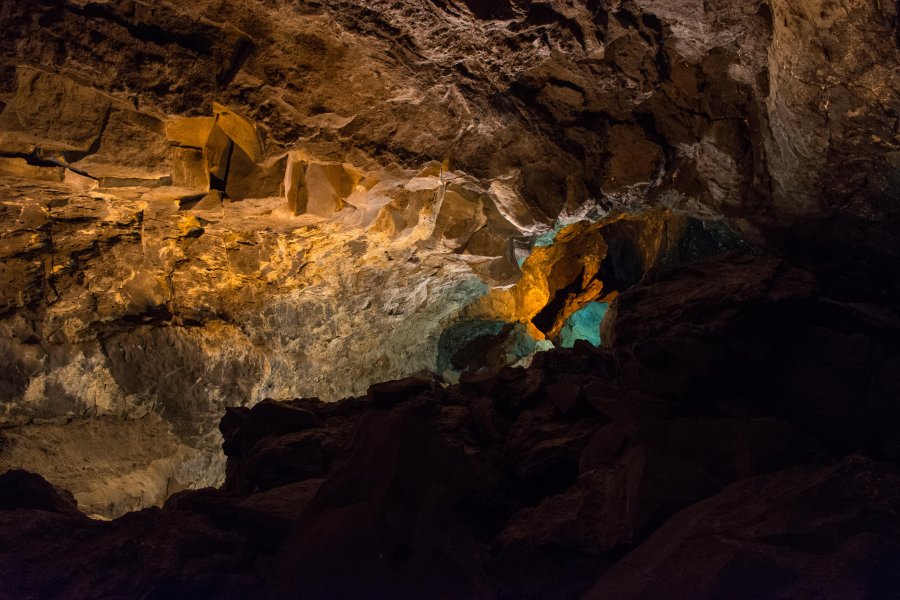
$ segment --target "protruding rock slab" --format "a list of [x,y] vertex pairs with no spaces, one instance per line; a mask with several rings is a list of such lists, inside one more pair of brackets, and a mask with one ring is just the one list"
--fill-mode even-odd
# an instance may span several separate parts
[[169,176],[171,172],[170,157],[171,150],[165,136],[165,127],[164,120],[157,116],[138,111],[123,102],[114,101],[111,105],[96,151],[74,163],[74,167],[97,178],[122,175],[123,170],[129,171],[132,176],[150,180]]
[[66,170],[62,167],[56,166],[42,166],[31,164],[24,158],[18,158],[4,157],[0,156],[0,176],[12,177],[42,181],[55,182],[60,182],[64,180]]
[[603,188],[605,192],[614,194],[634,185],[643,184],[650,185],[657,177],[664,158],[662,149],[659,145],[648,140],[642,128],[636,125],[614,125],[608,132],[608,151],[611,156],[604,175]]
[[205,147],[212,128],[216,121],[216,117],[172,117],[166,123],[166,135],[169,141],[176,145],[188,147],[197,149],[201,149]]
[[283,197],[287,156],[273,158],[262,163],[253,162],[240,145],[235,145],[231,154],[225,192],[231,200],[239,200],[250,198]]
[[172,182],[174,186],[209,190],[210,176],[202,150],[194,148],[177,146],[172,148]]
[[284,187],[289,209],[293,214],[308,213],[324,217],[330,217],[344,208],[345,202],[362,179],[363,175],[360,171],[347,164],[311,161],[301,153],[292,153],[288,155],[284,183]]
[[203,148],[206,165],[212,185],[214,181],[218,189],[225,184],[234,143],[222,129],[216,125],[213,125],[207,138]]
[[214,102],[213,109],[216,125],[238,146],[243,150],[252,162],[259,163],[264,160],[264,150],[257,126],[251,121],[233,110]]
[[[622,294],[613,305],[614,317],[608,320],[606,341],[614,348],[629,381],[651,393],[677,394],[687,397],[713,384],[727,373],[741,372],[763,361],[778,342],[782,325],[813,293],[813,281],[810,275],[775,258],[731,255],[726,257],[661,271],[652,278]],[[741,343],[735,344],[737,334],[741,336]]]
[[72,494],[67,491],[56,488],[39,475],[18,469],[12,469],[0,475],[0,511],[29,510],[37,510],[70,515],[78,515],[78,509]]

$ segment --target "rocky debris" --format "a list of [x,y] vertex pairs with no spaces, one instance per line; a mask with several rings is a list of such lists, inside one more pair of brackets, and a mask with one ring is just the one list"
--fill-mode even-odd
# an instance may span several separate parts
[[787,418],[819,438],[846,451],[864,449],[880,457],[895,457],[895,432],[900,424],[900,413],[896,403],[898,383],[894,366],[900,354],[896,338],[900,324],[892,314],[873,307],[826,301],[815,297],[815,284],[810,274],[775,258],[733,254],[684,266],[659,270],[619,296],[612,305],[613,317],[605,321],[604,342],[614,349],[624,380],[652,394],[676,397],[693,404],[714,405],[725,414],[772,414]]
[[[456,598],[719,597],[738,586],[769,596],[787,590],[798,596],[862,589],[879,598],[893,588],[898,543],[897,513],[900,475],[896,467],[857,455],[841,459],[843,448],[802,432],[806,419],[756,415],[722,415],[720,403],[699,403],[690,397],[659,398],[629,387],[628,371],[620,371],[616,353],[578,343],[575,348],[539,354],[528,369],[508,367],[444,388],[423,377],[374,385],[367,396],[328,404],[311,398],[230,409],[220,423],[229,464],[223,488],[179,492],[161,509],[147,509],[106,523],[88,520],[73,511],[71,499],[57,507],[59,494],[37,477],[17,473],[0,478],[0,499],[25,486],[37,500],[1,507],[0,530],[5,540],[0,575],[15,597],[95,597],[102,594],[180,597],[357,597],[361,590],[374,597],[415,598],[423,595]],[[695,301],[714,314],[715,303],[738,314],[758,312],[758,304],[732,308],[713,281]],[[651,309],[672,278],[645,282],[632,297],[635,310]],[[770,272],[775,262],[763,256],[735,263],[750,273]],[[715,272],[717,259],[682,268],[687,278],[696,268]],[[93,569],[78,569],[85,561],[106,566],[102,581]],[[754,398],[760,414],[775,408],[761,396]],[[778,284],[753,292],[769,294]]]
[[897,470],[860,456],[850,456],[836,465],[819,467],[805,466],[737,482],[716,495],[679,513],[602,577],[584,598],[674,598],[771,597],[836,598],[857,597],[890,598],[897,588],[900,520],[895,499],[900,487]]
[[[0,527],[4,530],[7,543],[0,552],[0,561],[3,565],[3,594],[9,598],[75,598],[98,597],[239,598],[259,582],[250,565],[259,552],[242,535],[215,527],[208,517],[186,511],[153,509],[128,515],[111,523],[44,511],[5,511],[0,514]],[[45,560],[48,551],[58,555],[55,564],[45,566],[40,572],[30,567]],[[137,564],[143,564],[147,570],[134,570],[127,574]]]

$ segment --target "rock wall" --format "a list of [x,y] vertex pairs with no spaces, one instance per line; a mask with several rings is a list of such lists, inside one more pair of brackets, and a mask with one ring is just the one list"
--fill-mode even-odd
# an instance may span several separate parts
[[[718,220],[754,243],[784,254],[814,272],[823,288],[847,301],[894,302],[900,297],[895,194],[900,184],[897,8],[888,2],[590,0],[309,2],[200,0],[191,4],[129,0],[0,1],[0,267],[0,423],[7,427],[0,465],[41,469],[53,447],[40,428],[75,420],[145,432],[165,466],[142,491],[94,493],[99,480],[55,473],[93,511],[109,514],[162,499],[169,487],[218,483],[223,467],[214,425],[224,406],[253,404],[266,397],[318,396],[329,401],[360,393],[372,382],[437,369],[441,334],[460,320],[515,322],[513,346],[555,338],[571,314],[593,301],[609,301],[656,265],[736,247],[729,235],[698,233],[697,218]],[[537,236],[589,212],[608,220],[563,231],[551,248],[534,247]],[[111,448],[100,478],[127,476],[127,456]],[[648,208],[672,211],[633,217]]]
[[351,3],[334,0],[306,4],[204,1],[187,6],[161,3],[82,1],[19,3],[9,0],[3,3],[5,98],[16,109],[14,73],[22,63],[62,73],[149,112],[190,116],[209,114],[211,100],[234,108],[260,125],[269,155],[301,147],[313,155],[364,166],[396,164],[414,168],[425,161],[451,159],[453,165],[482,179],[515,174],[528,201],[553,219],[563,206],[580,204],[586,196],[628,198],[640,202],[649,188],[675,189],[670,202],[757,219],[831,214],[839,208],[861,216],[876,209],[895,181],[897,81],[896,7],[890,2],[765,2],[620,0],[496,2],[501,9],[484,10],[462,2]]
[[[165,191],[122,188],[115,192],[80,192],[53,184],[11,182],[5,184],[5,227],[12,232],[4,247],[3,383],[2,423],[17,427],[14,437],[42,437],[41,425],[76,419],[131,420],[159,414],[165,421],[160,435],[177,443],[159,445],[159,452],[199,450],[214,467],[182,483],[215,484],[221,477],[220,440],[214,426],[225,406],[252,404],[266,397],[320,396],[331,400],[362,391],[370,382],[435,368],[438,336],[466,304],[487,291],[464,257],[450,252],[420,251],[411,240],[396,242],[336,223],[299,221],[284,210],[284,198],[225,204],[215,212],[179,210],[179,199]],[[41,466],[34,454],[19,454],[14,446],[4,451],[3,465]],[[81,500],[83,487],[92,485],[76,471],[67,483]]]
[[365,396],[328,403],[305,398],[229,408],[219,423],[228,460],[225,484],[218,489],[186,490],[171,496],[161,509],[146,509],[106,523],[78,513],[72,497],[33,474],[15,470],[0,476],[0,576],[13,596],[25,598],[118,596],[248,598],[356,598],[361,594],[385,598],[566,599],[570,598],[719,599],[724,597],[891,598],[900,582],[900,481],[899,406],[900,320],[872,308],[818,296],[812,275],[770,255],[721,256],[659,269],[617,297],[619,317],[608,324],[604,349],[584,343],[539,354],[528,368],[509,367],[463,375],[458,385],[440,386],[431,378],[415,377],[372,385]]

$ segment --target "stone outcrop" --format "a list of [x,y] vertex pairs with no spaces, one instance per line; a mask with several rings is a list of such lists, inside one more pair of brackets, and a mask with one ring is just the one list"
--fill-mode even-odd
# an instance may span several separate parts
[[[676,205],[746,218],[755,226],[791,226],[793,217],[838,215],[865,220],[894,213],[883,200],[896,183],[894,107],[898,103],[896,6],[858,1],[820,10],[789,0],[742,3],[721,0],[702,6],[692,1],[494,2],[487,11],[478,3],[413,1],[400,5],[381,1],[364,5],[336,0],[298,7],[199,2],[188,7],[166,3],[73,2],[4,3],[6,29],[4,69],[9,74],[23,64],[50,66],[106,93],[132,100],[143,111],[186,116],[208,114],[212,100],[257,122],[271,156],[301,146],[313,156],[362,167],[450,159],[453,166],[483,179],[518,173],[525,198],[553,219],[564,205],[574,209],[585,196],[640,200],[648,193]],[[93,101],[76,103],[88,111],[69,141],[86,151],[103,120],[103,108]],[[238,144],[257,164],[256,143],[246,138],[253,150]],[[22,83],[49,83],[31,73]],[[16,84],[13,77],[2,92],[10,96]]]
[[[719,598],[738,588],[760,596],[787,591],[799,597],[859,594],[887,598],[895,585],[900,477],[895,462],[878,462],[857,452],[868,445],[832,438],[815,426],[816,406],[784,412],[785,388],[778,384],[744,388],[734,382],[683,396],[663,397],[636,389],[629,331],[643,322],[617,318],[611,351],[586,344],[539,354],[528,369],[504,367],[490,373],[465,375],[457,386],[442,386],[433,378],[417,377],[371,386],[367,395],[331,403],[305,398],[229,409],[220,424],[229,466],[221,489],[189,490],[173,495],[162,509],[148,509],[108,522],[91,521],[75,511],[72,499],[35,476],[15,473],[0,477],[0,531],[9,542],[0,551],[0,574],[15,597],[123,595],[213,596],[225,598],[357,597],[361,588],[374,597],[413,598],[435,593],[457,598]],[[810,326],[837,336],[844,322],[820,323],[808,277],[763,256],[733,260],[728,270],[720,258],[674,268],[621,294],[614,303],[630,302],[636,315],[664,309],[671,283],[703,270],[710,285],[698,288],[692,301],[705,308],[681,316],[686,339],[708,331],[710,340],[740,339],[719,334],[708,322],[721,311],[737,323],[791,311],[795,328],[783,334],[802,343]],[[735,306],[730,285],[739,270],[772,282],[747,288],[758,300]],[[796,353],[795,370],[812,373],[828,347]],[[779,381],[769,362],[748,362],[745,376],[766,383]],[[881,423],[867,422],[859,431],[876,440]],[[868,415],[864,401],[847,405],[848,415]],[[836,375],[845,385],[855,381],[856,374],[846,370]],[[887,461],[898,460],[883,447],[871,449]],[[105,566],[103,577],[81,565]],[[865,335],[873,345],[880,335],[874,328]]]
[[893,315],[875,307],[839,303],[814,297],[815,283],[809,274],[778,259],[731,255],[681,268],[662,270],[620,295],[613,305],[604,341],[613,347],[628,383],[653,394],[677,397],[694,404],[715,404],[721,410],[753,413],[763,409],[781,416],[802,420],[805,429],[845,451],[863,448],[879,457],[896,458],[896,432],[900,422],[896,404],[898,346],[895,337],[900,330],[900,321]]
[[[691,218],[665,213],[620,217],[634,226],[617,225],[617,218],[563,229],[551,247],[533,247],[535,235],[547,231],[546,216],[524,197],[518,175],[482,180],[434,160],[415,170],[366,169],[293,151],[270,157],[260,125],[218,102],[203,116],[167,116],[77,82],[73,77],[19,64],[17,92],[0,114],[9,156],[1,158],[4,178],[4,328],[3,425],[21,428],[10,435],[19,449],[7,450],[0,464],[44,470],[54,483],[70,487],[87,511],[110,515],[161,500],[174,488],[219,483],[223,471],[214,424],[224,407],[254,403],[266,397],[315,396],[331,399],[362,392],[370,382],[424,371],[442,372],[440,340],[455,320],[501,320],[516,332],[510,341],[479,341],[495,365],[524,360],[558,336],[569,315],[602,297],[609,300],[689,237]],[[124,446],[90,476],[42,466],[40,427],[72,420],[100,419],[85,428],[108,428],[118,418],[125,434],[147,434],[156,456]],[[141,457],[142,484],[127,468],[127,451]],[[462,359],[448,375],[478,367],[471,359]],[[602,235],[607,229],[615,241],[608,261]],[[147,426],[132,425],[133,419],[157,419]],[[54,443],[73,448],[60,433]],[[639,265],[623,267],[637,252]],[[617,272],[630,269],[626,283]]]
[[[537,224],[522,224],[528,209],[500,186],[482,187],[475,179],[456,175],[453,183],[442,184],[440,166],[436,175],[382,181],[348,199],[357,204],[331,220],[289,213],[280,197],[233,202],[200,189],[128,187],[115,190],[81,190],[64,183],[10,180],[5,183],[3,291],[3,424],[18,427],[0,464],[40,470],[55,483],[71,488],[87,511],[113,515],[144,503],[160,502],[172,488],[219,483],[223,470],[215,424],[225,406],[248,405],[268,397],[318,396],[330,400],[362,392],[370,382],[424,371],[444,372],[441,355],[445,331],[461,320],[508,322],[516,333],[510,342],[489,342],[484,352],[496,354],[495,366],[529,358],[543,338],[553,339],[567,315],[598,296],[605,280],[620,290],[632,285],[664,255],[688,257],[676,245],[703,237],[688,230],[692,221],[666,213],[626,218],[625,231],[616,219],[563,229],[555,246],[534,248],[521,265],[526,275],[510,289],[489,291],[485,282],[502,282],[519,271],[512,232],[526,232]],[[45,425],[61,425],[72,420],[99,420],[93,425],[70,428],[75,438],[91,427],[109,428],[120,419],[124,435],[145,435],[156,456],[126,445],[110,451],[107,467],[102,455],[87,457],[97,469],[94,475],[47,467],[39,451]],[[139,456],[147,484],[124,486],[118,497],[109,482],[129,477],[127,451]],[[619,274],[633,259],[631,245],[647,248],[627,276]],[[607,258],[591,249],[603,246],[607,234],[614,250]],[[467,358],[454,369],[467,370],[483,367]],[[527,311],[506,300],[506,296],[530,301]],[[566,261],[580,251],[587,269]],[[364,203],[393,197],[374,211]],[[75,448],[65,440],[61,429],[52,443]],[[449,353],[470,352],[452,341]],[[381,227],[388,216],[400,225],[394,228]],[[369,209],[372,221],[352,220]],[[144,426],[132,421],[162,417]]]
[[[735,483],[717,495],[680,513],[629,555],[624,558],[596,583],[585,598],[714,598],[732,594],[737,586],[749,597],[785,594],[797,597],[839,598],[860,594],[889,598],[898,583],[895,569],[898,539],[890,532],[896,531],[897,512],[883,501],[896,493],[898,482],[895,470],[859,456],[852,456],[830,467],[799,467],[778,473]],[[839,504],[852,503],[865,509],[856,513],[835,510]],[[805,540],[803,544],[792,544],[786,553],[780,540]],[[861,514],[870,511],[879,515],[876,523]]]
[[[606,597],[657,597],[676,576],[683,597],[717,597],[734,588],[757,594],[880,596],[895,588],[898,409],[900,114],[900,16],[895,2],[774,0],[456,0],[288,1],[0,0],[0,454],[0,568],[0,597],[144,597],[358,596],[361,587],[387,597]],[[605,351],[569,339],[585,309],[605,318],[586,322]],[[691,568],[709,547],[721,560],[695,577]],[[109,517],[155,505],[105,524],[82,515]],[[573,350],[535,355],[564,340]],[[813,531],[821,522],[840,524],[824,535]]]
[[[207,209],[206,200],[177,190],[125,188],[115,194],[80,191],[34,183],[5,185],[2,285],[3,424],[26,428],[18,433],[38,442],[41,423],[61,424],[73,419],[118,419],[124,422],[159,414],[167,424],[144,441],[164,458],[182,454],[177,448],[211,453],[204,462],[220,463],[215,425],[225,406],[253,403],[265,397],[320,395],[330,399],[363,391],[370,382],[433,368],[438,336],[459,309],[486,288],[457,255],[426,254],[405,243],[377,246],[367,239],[366,232],[328,223],[300,222],[280,212],[283,199],[228,203]],[[0,464],[38,469],[44,458],[8,450]],[[222,466],[192,471],[180,484],[216,483]],[[82,500],[96,482],[73,472],[64,481]],[[90,508],[102,513],[133,506],[125,500],[111,509],[104,503]],[[157,496],[143,501],[161,501],[169,485],[161,485]],[[393,316],[373,321],[369,315],[376,310]],[[179,208],[191,201],[195,209]],[[431,277],[440,268],[445,276]]]

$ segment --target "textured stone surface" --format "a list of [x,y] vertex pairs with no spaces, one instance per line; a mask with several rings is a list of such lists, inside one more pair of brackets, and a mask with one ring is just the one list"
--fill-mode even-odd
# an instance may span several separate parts
[[[895,211],[882,200],[895,186],[897,80],[896,7],[859,1],[817,9],[791,0],[745,3],[641,0],[630,2],[494,2],[488,10],[479,3],[377,2],[365,5],[333,0],[305,6],[199,2],[187,7],[166,3],[6,3],[6,71],[18,63],[40,64],[70,73],[86,83],[170,115],[208,114],[212,100],[219,103],[230,124],[248,116],[266,136],[265,147],[226,125],[255,163],[268,153],[302,147],[317,157],[363,165],[450,159],[454,166],[482,178],[515,174],[528,200],[553,218],[562,206],[576,207],[586,195],[639,198],[655,190],[682,207],[700,206],[753,220],[786,223],[785,217],[835,214],[866,219]],[[77,141],[83,147],[94,135],[87,119]],[[13,78],[4,93],[13,94]]]
[[[332,400],[363,393],[374,381],[438,371],[441,341],[452,326],[493,322],[500,330],[448,349],[464,389],[493,394],[495,368],[557,338],[570,315],[593,301],[615,302],[606,325],[624,383],[647,392],[736,416],[775,416],[792,421],[842,452],[863,448],[881,457],[897,457],[897,305],[900,294],[898,115],[898,14],[893,2],[770,0],[548,0],[270,1],[0,0],[0,425],[10,428],[0,465],[39,469],[55,484],[70,487],[84,508],[109,515],[161,501],[180,486],[217,484],[223,472],[215,423],[225,408],[303,395]],[[507,429],[494,423],[481,400],[472,404],[480,436],[513,436],[522,469],[539,480],[548,455],[569,474],[591,426],[549,425],[539,413]],[[312,453],[321,477],[333,446],[307,430],[268,448],[258,464],[260,486],[284,483],[281,465]],[[590,401],[582,382],[564,380],[546,387],[554,411],[582,417]],[[746,246],[724,233],[730,226],[774,258],[731,257],[687,269],[660,271],[660,267]],[[531,374],[497,408],[527,408],[543,379]],[[560,503],[579,506],[581,494],[607,480],[591,476]],[[444,469],[445,448],[437,442],[419,464]],[[135,447],[93,445],[94,436],[117,440],[138,435]],[[402,420],[387,424],[414,438],[426,430]],[[591,542],[628,536],[595,530]],[[532,247],[557,227],[553,245]],[[811,274],[824,294],[814,302]],[[430,483],[414,481],[416,491],[427,495]],[[558,532],[527,542],[539,547]],[[720,228],[690,218],[719,219]],[[631,528],[647,519],[619,519]]]
[[221,422],[229,468],[223,488],[177,492],[164,506],[129,514],[110,522],[91,521],[75,511],[73,501],[34,475],[16,472],[0,477],[0,532],[8,542],[0,548],[0,572],[7,592],[18,598],[120,596],[253,598],[257,596],[355,598],[361,588],[376,597],[413,598],[434,594],[455,598],[722,597],[739,588],[756,596],[790,592],[793,596],[844,597],[861,591],[871,597],[889,597],[896,582],[900,471],[857,454],[840,459],[840,450],[801,432],[803,418],[792,424],[775,417],[723,416],[720,411],[653,397],[622,387],[613,355],[580,343],[576,348],[540,354],[529,369],[510,368],[445,389],[419,377],[373,386],[368,396],[329,403],[309,398],[230,409]]
[[[896,470],[855,455],[832,467],[799,467],[772,475],[748,479],[726,488],[723,492],[680,513],[597,582],[585,598],[720,598],[724,596],[763,597],[775,594],[799,597],[840,598],[851,596],[891,597],[898,583],[896,568],[898,551],[896,506],[884,499],[894,497],[899,485]],[[858,508],[844,513],[839,507],[851,504]]]
[[[152,413],[163,416],[180,442],[214,453],[218,444],[215,425],[224,406],[251,404],[263,398],[317,395],[331,399],[363,391],[370,382],[434,368],[441,329],[458,311],[486,288],[456,254],[420,254],[408,240],[377,246],[368,241],[365,232],[333,224],[298,221],[282,210],[283,199],[210,206],[203,201],[192,211],[181,210],[178,192],[127,190],[119,195],[89,194],[35,184],[6,183],[4,208],[3,331],[2,419],[6,425],[28,426],[33,422],[102,417],[137,420]],[[214,472],[193,483],[216,483]],[[370,311],[377,311],[386,317],[373,321]]]
[[613,317],[605,322],[604,343],[613,347],[627,382],[650,393],[675,397],[695,404],[714,404],[724,411],[741,413],[767,411],[790,418],[818,437],[847,451],[864,449],[877,455],[895,457],[895,432],[900,423],[900,407],[896,402],[899,385],[895,369],[900,353],[896,338],[900,323],[892,313],[871,307],[825,301],[814,296],[814,282],[809,274],[770,257],[732,255],[660,271],[620,295],[612,305]]

